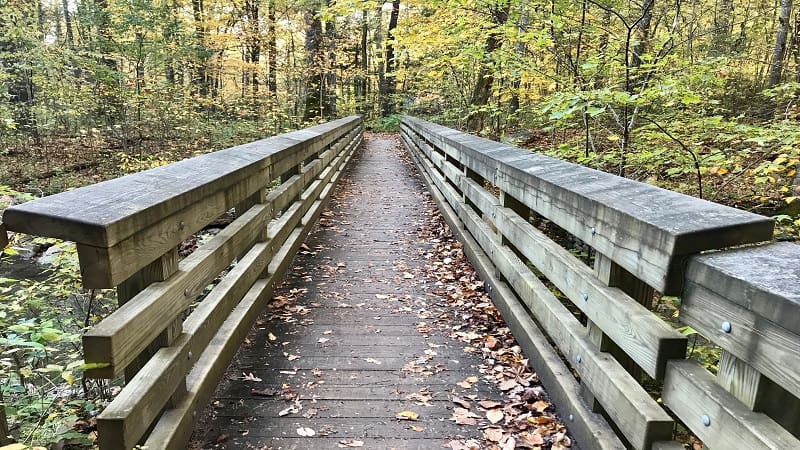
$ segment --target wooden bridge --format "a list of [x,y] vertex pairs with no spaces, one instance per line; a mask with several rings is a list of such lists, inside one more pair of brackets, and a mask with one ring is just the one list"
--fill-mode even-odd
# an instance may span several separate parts
[[[427,268],[451,262],[429,260],[438,237],[422,233],[432,199],[456,236],[536,374],[576,448],[678,449],[678,437],[691,431],[710,449],[800,449],[800,249],[794,244],[772,243],[773,223],[767,218],[639,183],[466,134],[412,117],[403,117],[400,136],[405,149],[386,135],[363,138],[361,118],[354,116],[26,203],[6,210],[2,226],[12,231],[76,241],[85,288],[117,288],[120,307],[83,336],[85,361],[96,365],[85,376],[128,379],[123,390],[97,418],[101,449],[186,448],[193,435],[197,445],[216,448],[469,448],[469,439],[481,439],[492,422],[474,402],[502,403],[505,393],[490,381],[502,378],[491,369],[480,371],[480,351],[468,352],[432,324],[458,313],[438,304],[458,280],[425,278]],[[722,349],[718,374],[687,358],[687,338],[651,310],[662,296],[681,296],[679,320]],[[236,220],[180,261],[177,246],[233,208]],[[507,424],[501,446],[523,445],[524,422]],[[472,421],[451,420],[459,406]],[[528,397],[514,407],[534,411]],[[574,246],[591,249],[577,257]]]

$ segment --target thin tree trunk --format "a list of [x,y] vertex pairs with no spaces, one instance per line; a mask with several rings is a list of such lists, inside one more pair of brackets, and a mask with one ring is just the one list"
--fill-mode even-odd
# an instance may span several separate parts
[[467,128],[474,131],[479,131],[483,128],[486,112],[481,110],[483,106],[487,105],[490,97],[494,81],[495,65],[491,60],[493,52],[501,47],[502,43],[498,35],[498,28],[507,22],[509,15],[509,2],[492,8],[492,20],[494,25],[488,34],[484,49],[484,61],[478,73],[476,83],[471,96],[470,105],[478,109],[470,113],[467,120]]
[[789,29],[789,22],[793,4],[792,0],[781,0],[781,7],[778,26],[775,43],[770,66],[768,81],[768,87],[773,87],[781,83],[783,67],[783,62],[786,51],[787,43],[787,37]]
[[277,24],[275,18],[275,0],[268,0],[267,6],[268,10],[268,31],[267,36],[268,44],[268,89],[272,97],[275,98],[277,94],[277,55],[276,32],[276,28]]
[[400,5],[400,0],[393,0],[387,32],[385,72],[385,81],[383,86],[384,90],[381,94],[382,103],[381,110],[383,117],[391,115],[394,111],[394,95],[396,91],[396,81],[394,77],[395,63],[394,37],[393,33],[397,25],[398,21]]
[[68,48],[72,48],[74,44],[74,36],[73,32],[72,19],[68,7],[68,0],[62,0],[62,4],[63,16],[65,21],[66,37],[66,44]]
[[[336,40],[335,19],[325,22],[325,46],[327,50],[327,56],[324,89],[321,90],[325,94],[324,105],[324,117],[331,119],[336,117],[337,111],[337,101],[336,78],[335,66],[336,60]],[[328,6],[330,5],[330,1],[328,1]]]
[[319,63],[322,32],[322,25],[317,10],[305,12],[305,21],[306,25],[305,40],[306,58],[308,71],[306,87],[306,97],[303,120],[306,121],[319,117],[322,113],[323,106],[322,102],[324,97],[321,91],[323,89],[322,78],[322,69]]

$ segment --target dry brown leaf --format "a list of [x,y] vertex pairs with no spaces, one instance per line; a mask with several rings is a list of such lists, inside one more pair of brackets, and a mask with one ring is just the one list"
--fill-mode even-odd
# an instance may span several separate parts
[[525,448],[537,448],[544,444],[544,440],[538,430],[531,432],[523,432],[519,434],[519,442],[516,444]]
[[359,440],[343,440],[338,443],[338,447],[341,448],[351,448],[362,447],[364,446],[364,442]]
[[471,403],[456,396],[453,396],[451,400],[452,400],[452,402],[459,405],[466,409],[470,409],[471,407]]
[[540,413],[544,412],[546,409],[550,407],[550,403],[540,400],[538,401],[537,401],[531,405],[533,409]]
[[518,386],[518,383],[513,379],[507,379],[498,384],[498,388],[503,391],[507,391],[513,389]]
[[504,434],[503,430],[499,428],[488,428],[483,431],[484,438],[490,441],[495,442],[500,442],[503,440]]
[[491,409],[502,405],[501,403],[491,400],[483,400],[477,404],[480,406],[486,409]]
[[492,409],[488,411],[487,410],[486,416],[489,421],[493,424],[495,424],[499,422],[504,418],[504,414],[502,410],[500,409]]

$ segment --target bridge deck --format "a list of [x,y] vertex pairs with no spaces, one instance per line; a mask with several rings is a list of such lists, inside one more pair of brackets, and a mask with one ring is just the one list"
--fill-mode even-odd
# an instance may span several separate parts
[[[468,343],[449,337],[462,321],[463,312],[452,308],[435,293],[443,289],[424,266],[434,267],[448,256],[439,254],[425,258],[432,242],[421,237],[436,220],[435,207],[396,137],[372,136],[367,139],[366,149],[359,150],[333,196],[330,207],[301,250],[286,281],[236,357],[207,416],[195,430],[195,444],[203,448],[327,448],[358,446],[362,441],[365,448],[440,448],[452,440],[482,439],[482,428],[490,424],[478,402],[489,399],[502,403],[504,397],[495,384],[486,380],[488,371],[479,352],[464,352]],[[451,418],[458,405],[452,402],[453,394],[471,403],[470,409],[477,417],[475,425],[457,425]],[[406,410],[420,415],[417,421],[400,420],[395,417]],[[465,390],[463,381],[470,376],[480,380]]]

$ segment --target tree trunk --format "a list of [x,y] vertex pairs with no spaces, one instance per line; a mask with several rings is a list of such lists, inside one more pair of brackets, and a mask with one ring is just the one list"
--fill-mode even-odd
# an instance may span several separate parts
[[303,119],[307,121],[321,116],[323,107],[322,82],[322,69],[319,64],[322,33],[322,25],[317,10],[305,12],[306,33],[305,31],[305,45],[308,76],[306,84],[306,90],[304,114]]
[[644,0],[642,7],[642,12],[637,25],[637,41],[632,49],[632,66],[639,68],[642,64],[642,57],[647,51],[650,38],[650,25],[652,17],[652,11],[654,4],[654,0]]
[[73,32],[72,19],[68,7],[68,0],[62,0],[62,11],[65,23],[66,35],[66,44],[68,48],[72,48],[74,44],[74,36]]
[[274,100],[277,94],[277,52],[276,37],[275,0],[268,0],[267,6],[268,10],[268,31],[267,35],[268,45],[268,89]]
[[206,35],[207,31],[204,22],[204,9],[203,0],[192,0],[192,7],[195,30],[197,47],[200,54],[196,55],[195,68],[192,83],[196,87],[196,92],[203,96],[208,96],[210,88],[210,82],[207,70],[207,60],[205,44]]
[[385,81],[383,87],[381,107],[382,116],[386,117],[394,113],[394,95],[396,91],[396,81],[394,77],[395,61],[394,37],[393,33],[397,25],[399,14],[400,4],[400,0],[393,0],[387,32],[385,71],[384,73]]
[[[335,70],[336,62],[336,42],[335,19],[325,22],[325,45],[327,52],[327,56],[324,88],[321,92],[325,93],[323,116],[330,119],[335,118],[337,113],[337,105],[336,74]],[[328,5],[331,3],[328,0]]]
[[789,21],[791,16],[792,6],[792,0],[781,0],[781,7],[778,28],[769,72],[768,83],[768,87],[773,87],[777,85],[781,82],[783,67],[783,62],[786,51],[787,43],[787,37],[789,29]]
[[[513,114],[519,110],[520,106],[520,94],[521,80],[519,74],[513,77],[512,86],[512,93],[509,105],[509,112]],[[518,20],[517,29],[520,34],[526,33],[528,26],[528,16],[527,9],[525,4],[520,4],[520,15]],[[526,54],[527,50],[526,44],[523,39],[519,39],[516,45],[515,52],[519,61],[522,61]]]
[[482,107],[488,104],[494,81],[495,63],[491,60],[493,52],[501,47],[502,43],[498,35],[500,26],[504,25],[508,19],[510,4],[506,3],[503,5],[498,5],[492,8],[492,21],[494,26],[489,30],[484,49],[484,61],[479,70],[477,80],[471,96],[470,105],[477,110],[471,112],[467,120],[467,128],[473,131],[480,131],[483,127],[486,115],[485,111],[481,111]]

